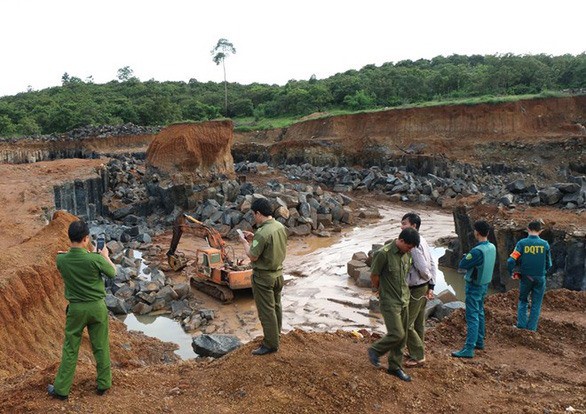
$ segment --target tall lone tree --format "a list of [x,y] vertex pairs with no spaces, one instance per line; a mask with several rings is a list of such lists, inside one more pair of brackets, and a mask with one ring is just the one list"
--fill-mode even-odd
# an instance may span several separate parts
[[228,106],[227,83],[226,78],[225,59],[231,54],[235,54],[236,50],[231,42],[224,38],[220,38],[215,47],[210,51],[213,57],[213,61],[218,65],[222,63],[224,75],[225,104],[224,113],[226,117],[228,114]]

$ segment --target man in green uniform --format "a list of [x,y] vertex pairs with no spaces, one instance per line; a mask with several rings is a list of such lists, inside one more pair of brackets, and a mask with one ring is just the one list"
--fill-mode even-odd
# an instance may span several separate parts
[[[541,223],[538,221],[532,221],[528,226],[528,237],[523,239],[518,242],[514,250],[508,259],[508,269],[510,274],[516,279],[520,279],[520,287],[517,318],[517,328],[525,329],[536,331],[540,314],[541,306],[546,287],[545,276],[548,269],[552,266],[552,262],[550,248],[548,242],[540,238],[541,228]],[[529,295],[531,295],[531,308],[528,320],[527,314]],[[520,273],[512,273],[517,263],[520,263]]]
[[111,386],[111,373],[108,332],[108,311],[104,300],[105,294],[104,284],[101,273],[110,278],[115,277],[116,270],[108,255],[108,250],[105,246],[98,254],[89,252],[87,247],[91,247],[88,225],[82,221],[76,221],[69,224],[68,235],[71,243],[69,252],[58,254],[56,261],[58,269],[63,279],[65,288],[65,297],[69,302],[66,312],[65,335],[62,351],[62,360],[54,384],[48,385],[48,391],[51,396],[63,400],[67,398],[73,381],[83,331],[87,325],[92,349],[96,361],[97,377],[97,393],[102,396]]
[[388,352],[388,373],[395,376],[404,381],[411,381],[411,377],[402,370],[403,356],[403,349],[406,343],[409,317],[408,311],[410,292],[406,279],[407,274],[411,266],[411,256],[408,252],[419,245],[420,239],[419,233],[413,228],[409,227],[402,230],[397,239],[387,244],[375,253],[371,268],[371,279],[373,287],[378,289],[380,300],[380,307],[388,333],[368,349],[368,356],[371,363],[376,367],[380,367],[379,357]]
[[466,308],[465,313],[467,325],[467,333],[465,345],[461,350],[452,352],[452,356],[460,358],[474,358],[474,349],[484,349],[485,327],[484,300],[488,290],[488,287],[492,279],[496,258],[496,247],[488,241],[488,236],[490,229],[490,225],[485,221],[481,220],[475,222],[473,226],[475,239],[479,242],[471,250],[468,254],[463,257],[460,262],[459,267],[466,270],[465,281],[465,293],[466,297],[465,302]]
[[[263,355],[278,351],[279,345],[279,340],[282,323],[281,293],[284,283],[282,268],[286,253],[287,235],[284,226],[272,217],[272,209],[267,199],[261,198],[254,201],[251,206],[258,229],[254,234],[250,232],[242,232],[241,241],[244,246],[247,255],[251,260],[253,269],[252,282],[253,295],[263,330],[264,338],[261,346],[253,351],[253,355]],[[253,240],[250,244],[248,240]]]
[[[412,264],[407,276],[407,283],[410,290],[409,311],[409,326],[407,334],[407,347],[409,356],[404,363],[406,367],[417,367],[422,365],[425,361],[424,336],[425,330],[425,311],[427,300],[433,299],[433,292],[436,282],[437,266],[431,254],[431,250],[424,237],[420,235],[420,241],[419,246],[411,250]],[[412,212],[404,215],[401,222],[401,229],[412,227],[420,232],[421,219],[418,214]]]

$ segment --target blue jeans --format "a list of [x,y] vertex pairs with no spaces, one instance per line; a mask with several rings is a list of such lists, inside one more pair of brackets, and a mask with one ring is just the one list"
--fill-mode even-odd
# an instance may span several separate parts
[[[526,276],[523,275],[520,282],[520,288],[517,317],[517,328],[525,329],[537,331],[538,321],[540,315],[541,307],[546,285],[545,281],[545,277],[532,277],[532,281]],[[528,319],[527,317],[527,312],[529,296],[531,294],[531,307]]]
[[481,347],[484,346],[485,328],[484,300],[488,290],[488,284],[482,285],[477,285],[470,282],[466,282],[465,292],[466,294],[465,305],[466,303],[466,309],[465,313],[467,326],[467,333],[465,347],[467,349],[472,350],[477,346]]

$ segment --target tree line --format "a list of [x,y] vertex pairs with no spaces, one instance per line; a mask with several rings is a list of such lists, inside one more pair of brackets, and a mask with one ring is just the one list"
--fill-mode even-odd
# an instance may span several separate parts
[[380,66],[368,65],[359,70],[349,70],[324,79],[292,80],[283,85],[200,82],[195,79],[184,82],[139,81],[128,66],[118,70],[118,79],[104,84],[95,84],[90,76],[84,80],[66,73],[62,78],[62,86],[26,92],[0,98],[0,136],[24,136],[64,132],[84,125],[115,125],[130,123],[146,126],[166,125],[174,122],[210,120],[224,116],[257,120],[303,116],[316,112],[338,110],[351,111],[368,110],[434,101],[491,96],[537,94],[549,91],[573,90],[586,88],[586,54],[553,56],[547,55],[464,55],[438,56],[432,59],[406,60],[395,63],[385,63]]

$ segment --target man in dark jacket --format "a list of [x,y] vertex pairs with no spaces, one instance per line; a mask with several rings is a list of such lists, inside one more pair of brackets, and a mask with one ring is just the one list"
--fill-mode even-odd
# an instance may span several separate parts
[[[537,330],[541,307],[542,302],[546,286],[545,276],[547,271],[552,265],[550,248],[549,243],[539,237],[542,229],[540,221],[532,221],[528,226],[528,237],[523,239],[518,242],[514,250],[508,259],[508,269],[510,274],[516,279],[520,279],[520,287],[517,318],[517,327],[523,329],[535,331]],[[527,314],[529,296],[531,296],[531,308],[528,319]],[[517,264],[520,264],[520,273],[512,273]]]

